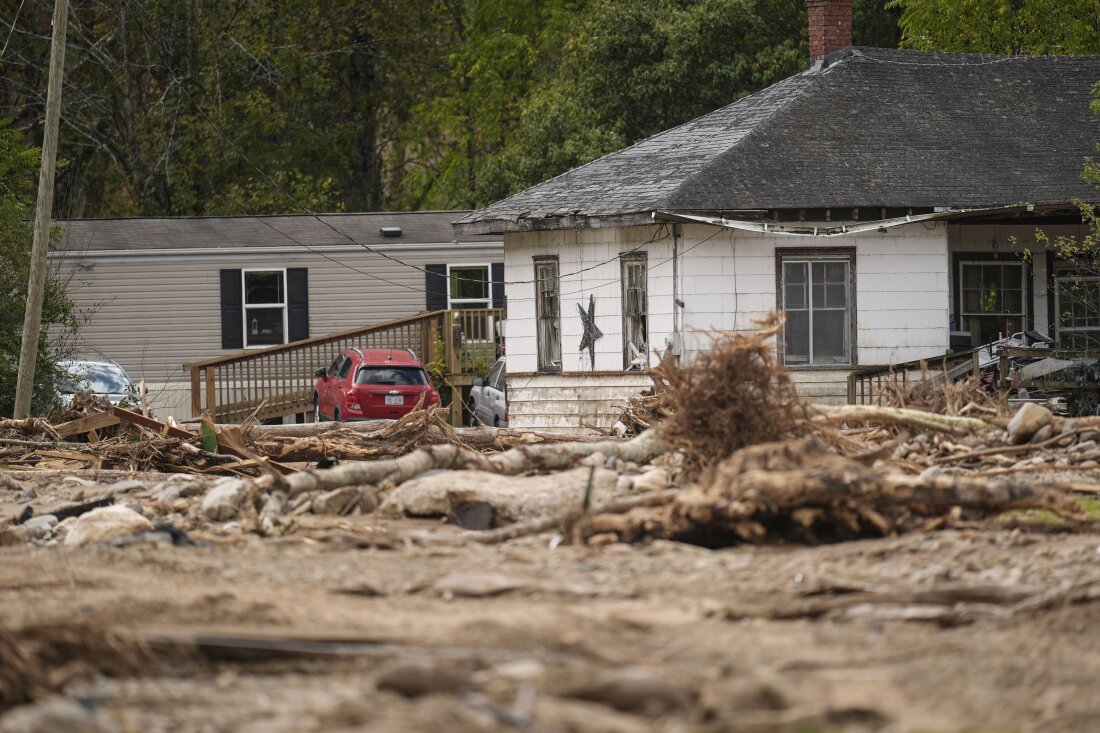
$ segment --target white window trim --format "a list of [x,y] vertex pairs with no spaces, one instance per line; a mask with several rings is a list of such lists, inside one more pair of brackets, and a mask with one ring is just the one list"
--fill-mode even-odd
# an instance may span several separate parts
[[[269,267],[265,268],[258,268],[242,269],[241,282],[242,316],[242,331],[245,350],[267,348],[288,343],[288,309],[287,268]],[[283,332],[283,341],[279,344],[261,344],[249,345],[248,310],[253,309],[275,309],[282,308]],[[257,273],[281,273],[283,281],[283,304],[264,304],[248,305],[247,300],[247,291],[245,286],[246,274]]]
[[[1068,270],[1063,269],[1057,272],[1055,276],[1055,326],[1058,334],[1065,332],[1072,334],[1084,334],[1100,332],[1100,326],[1063,326],[1061,316],[1061,282],[1071,280],[1077,282],[1100,282],[1100,275],[1081,276],[1065,274]],[[1100,302],[1096,305],[1100,309]],[[1100,319],[1100,312],[1097,317]]]
[[[538,256],[533,259],[534,293],[536,320],[535,326],[536,346],[536,366],[539,373],[553,374],[562,371],[562,363],[563,359],[561,339],[561,282],[560,261],[557,255],[551,256]],[[543,313],[540,271],[540,267],[553,265],[555,272],[555,297],[558,305],[557,312],[551,317]],[[551,361],[549,367],[543,366],[544,356],[541,340],[541,328],[543,320],[551,320],[555,321],[558,337],[558,358],[556,362]]]
[[[447,265],[447,293],[448,309],[462,308],[466,304],[473,303],[477,304],[482,303],[487,303],[487,309],[492,309],[493,305],[492,290],[492,270],[491,263],[459,263],[453,265],[449,263]],[[488,288],[488,298],[451,298],[451,271],[452,267],[457,268],[485,268],[486,272],[486,280]]]
[[[779,283],[781,290],[781,302],[785,313],[787,309],[785,268],[786,264],[807,264],[806,305],[804,309],[807,313],[808,330],[807,361],[784,365],[800,368],[825,368],[837,366],[854,366],[853,354],[856,345],[851,343],[852,315],[852,277],[853,257],[846,255],[822,255],[781,257],[780,262],[781,269]],[[842,310],[846,313],[845,336],[848,340],[848,358],[846,362],[837,362],[821,364],[814,363],[813,342],[813,315],[814,309],[812,303],[812,263],[824,261],[840,261],[845,264],[846,272],[845,290],[846,300],[844,308],[820,308],[816,310],[836,311]],[[783,357],[786,361],[786,344],[784,331]]]
[[[961,317],[1007,317],[1024,319],[1023,325],[1026,329],[1026,322],[1028,303],[1027,271],[1024,262],[1019,262],[992,260],[960,260],[958,273],[959,293],[959,309]],[[1018,267],[1021,272],[1021,306],[1022,312],[998,312],[994,313],[972,312],[965,310],[965,288],[963,276],[964,267],[973,265],[981,266],[990,265]],[[1012,334],[1004,334],[1008,336]]]
[[[620,305],[622,317],[622,323],[623,373],[635,373],[647,371],[650,366],[650,341],[651,335],[649,327],[650,303],[649,285],[650,269],[647,253],[643,252],[620,254],[619,260],[620,270]],[[641,263],[645,270],[644,290],[645,306],[644,312],[641,316],[646,335],[645,353],[637,357],[631,358],[631,352],[627,334],[627,315],[626,311],[628,282],[626,275],[629,263]],[[634,359],[643,360],[643,364],[636,364]]]

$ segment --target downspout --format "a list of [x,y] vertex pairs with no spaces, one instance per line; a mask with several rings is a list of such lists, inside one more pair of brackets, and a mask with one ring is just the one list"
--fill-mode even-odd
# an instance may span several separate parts
[[674,223],[672,227],[673,237],[673,252],[672,256],[673,268],[673,330],[670,348],[671,354],[678,359],[682,352],[682,342],[681,338],[683,323],[683,308],[684,304],[681,294],[680,260],[680,247],[682,239],[682,224]]

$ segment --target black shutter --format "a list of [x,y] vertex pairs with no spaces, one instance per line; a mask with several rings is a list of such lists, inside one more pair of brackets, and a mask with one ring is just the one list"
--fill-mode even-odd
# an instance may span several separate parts
[[491,284],[492,308],[503,308],[505,300],[504,275],[504,267],[503,263],[491,263]]
[[241,269],[221,269],[220,274],[221,321],[222,349],[243,349],[242,274]]
[[426,265],[426,306],[428,311],[447,310],[448,302],[447,264]]
[[287,280],[287,297],[288,343],[309,338],[309,310],[308,287],[308,268],[288,268],[286,272]]

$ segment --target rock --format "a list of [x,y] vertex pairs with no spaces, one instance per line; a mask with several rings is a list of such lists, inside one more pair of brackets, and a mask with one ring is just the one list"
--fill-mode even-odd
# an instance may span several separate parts
[[1054,430],[1052,425],[1048,424],[1039,429],[1030,439],[1028,442],[1033,443],[1040,443],[1054,436]]
[[57,517],[51,514],[46,514],[32,517],[21,524],[12,528],[13,532],[26,541],[38,540],[47,538],[52,532],[54,527],[58,522]]
[[142,482],[137,480],[123,480],[110,485],[110,489],[115,493],[126,493],[138,491],[143,491],[147,489],[146,485]]
[[0,719],[0,733],[112,733],[118,730],[115,727],[102,721],[93,713],[75,701],[58,697],[14,708]]
[[606,455],[598,451],[591,454],[582,459],[579,463],[584,466],[604,466],[607,461]]
[[314,498],[311,504],[311,513],[323,515],[343,515],[348,513],[361,503],[362,494],[357,487],[343,487],[322,494]]
[[1078,452],[1083,453],[1097,449],[1097,442],[1090,440],[1088,441],[1081,442],[1069,449],[1072,452]]
[[424,662],[406,662],[396,664],[382,671],[376,682],[377,689],[393,691],[406,697],[413,698],[431,694],[452,694],[466,691],[472,688],[467,676],[455,671]]
[[593,476],[591,467],[582,467],[550,475],[524,476],[508,476],[484,471],[444,471],[420,476],[402,484],[389,493],[379,510],[386,516],[450,516],[455,508],[479,501],[492,505],[496,512],[496,525],[520,520],[559,516],[571,510],[580,509],[590,474],[593,481],[592,499],[595,506],[616,496],[617,473],[597,467]]
[[1021,444],[1026,442],[1042,428],[1050,424],[1052,420],[1052,413],[1047,408],[1031,402],[1022,404],[1007,426],[1010,442],[1014,444]]
[[495,596],[525,588],[531,585],[530,581],[523,578],[496,573],[484,572],[461,572],[448,575],[436,581],[432,586],[433,590],[445,597],[462,597],[475,598]]
[[624,494],[631,492],[634,486],[634,476],[620,475],[617,480],[616,489],[617,493]]
[[493,528],[496,513],[495,508],[490,504],[483,501],[475,501],[460,507],[449,517],[448,522],[468,530],[483,531]]
[[652,468],[644,473],[633,478],[633,491],[641,493],[656,491],[665,489],[670,486],[669,473],[665,468]]
[[204,515],[213,521],[226,521],[234,518],[242,507],[247,497],[247,490],[244,481],[234,478],[218,480],[202,500],[202,510]]
[[153,529],[152,523],[140,514],[125,506],[109,506],[93,510],[74,519],[69,527],[65,540],[65,545],[76,546],[139,534]]
[[632,667],[616,670],[603,674],[595,683],[577,688],[569,693],[570,697],[602,703],[618,710],[656,717],[672,711],[687,709],[693,704],[692,695],[686,690],[676,685],[663,676],[643,668]]

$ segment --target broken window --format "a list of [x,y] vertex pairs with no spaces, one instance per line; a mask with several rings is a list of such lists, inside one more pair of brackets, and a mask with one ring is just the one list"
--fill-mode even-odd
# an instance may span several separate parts
[[850,289],[851,257],[821,257],[820,258],[784,257],[782,261],[782,306],[786,316],[783,339],[784,363],[790,365],[828,365],[851,364],[851,320]]
[[960,262],[959,278],[961,297],[962,330],[971,333],[971,343],[976,347],[1025,330],[1025,267],[1022,262]]
[[1100,345],[1100,278],[1091,273],[1074,270],[1060,270],[1056,277],[1056,311],[1060,346],[1067,349],[1095,351]]
[[242,270],[244,302],[244,347],[280,345],[285,343],[286,323],[285,270],[268,271]]
[[560,299],[558,262],[557,258],[544,258],[535,260],[537,336],[538,370],[544,372],[561,370],[561,349],[559,297]]
[[623,330],[624,340],[624,367],[627,371],[636,370],[645,370],[648,366],[647,264],[645,254],[624,255],[621,259],[622,267]]

